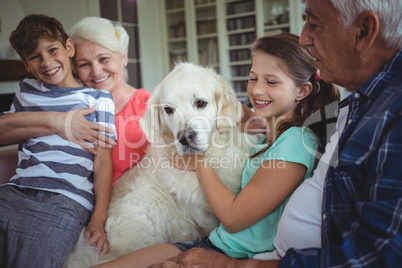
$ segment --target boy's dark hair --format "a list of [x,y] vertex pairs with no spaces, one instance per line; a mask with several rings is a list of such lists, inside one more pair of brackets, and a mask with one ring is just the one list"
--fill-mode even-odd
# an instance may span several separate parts
[[62,25],[57,19],[41,14],[32,14],[24,17],[21,21],[17,27],[11,34],[9,40],[12,46],[20,56],[22,60],[26,61],[25,56],[34,52],[37,47],[39,40],[44,37],[52,39],[58,41],[66,48],[66,42],[69,37],[66,33]]

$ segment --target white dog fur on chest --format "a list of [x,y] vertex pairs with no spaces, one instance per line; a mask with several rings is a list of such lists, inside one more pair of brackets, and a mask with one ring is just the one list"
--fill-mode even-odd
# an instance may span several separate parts
[[240,133],[237,126],[242,114],[242,108],[233,91],[225,81],[211,69],[201,67],[188,63],[180,63],[156,88],[149,100],[147,110],[140,124],[150,143],[145,156],[135,167],[124,173],[113,189],[105,228],[111,250],[105,255],[97,255],[90,246],[86,245],[82,233],[74,251],[66,262],[66,267],[87,267],[110,260],[134,250],[154,244],[180,242],[198,239],[210,233],[219,223],[205,197],[195,172],[183,171],[173,168],[170,164],[172,154],[203,153],[210,162],[218,176],[232,192],[238,193],[240,189],[242,171],[250,154],[256,143],[256,137]]

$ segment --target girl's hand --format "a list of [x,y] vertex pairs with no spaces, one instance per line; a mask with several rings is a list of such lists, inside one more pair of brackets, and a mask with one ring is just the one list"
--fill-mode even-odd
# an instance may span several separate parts
[[199,165],[203,165],[205,164],[204,157],[202,154],[188,154],[184,156],[179,156],[176,152],[170,160],[170,164],[174,167],[180,170],[195,171]]
[[96,109],[94,106],[89,108],[69,111],[70,112],[57,113],[58,118],[56,118],[55,123],[56,134],[57,134],[63,138],[79,145],[91,153],[95,155],[97,154],[96,150],[90,146],[87,142],[92,143],[94,147],[111,148],[116,144],[114,140],[101,133],[100,131],[111,134],[113,133],[113,130],[102,125],[88,121],[84,116],[88,115],[93,113]]
[[88,244],[95,247],[95,251],[100,253],[102,254],[106,254],[109,250],[109,246],[106,234],[104,228],[104,222],[99,220],[91,220],[86,228],[85,232],[84,233],[84,237],[87,241]]

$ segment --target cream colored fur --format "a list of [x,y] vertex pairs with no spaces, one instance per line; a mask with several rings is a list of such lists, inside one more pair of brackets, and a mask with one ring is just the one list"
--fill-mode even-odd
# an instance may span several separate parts
[[[169,161],[171,154],[177,152],[182,155],[187,153],[202,152],[209,158],[219,178],[236,194],[240,189],[241,175],[248,156],[256,142],[256,138],[239,132],[236,126],[242,115],[241,106],[233,91],[225,81],[211,69],[201,67],[187,63],[180,63],[157,87],[149,100],[146,114],[141,120],[141,126],[151,144],[147,150],[146,155],[142,161],[123,175],[113,190],[109,208],[106,229],[110,246],[110,252],[103,256],[94,253],[92,248],[85,244],[82,233],[74,251],[66,262],[66,267],[87,267],[107,261],[137,249],[159,243],[187,241],[201,238],[218,226],[218,221],[207,202],[196,174],[192,172],[178,170],[170,166]],[[183,129],[196,134],[189,145],[179,143]],[[174,111],[170,115],[166,112]]]

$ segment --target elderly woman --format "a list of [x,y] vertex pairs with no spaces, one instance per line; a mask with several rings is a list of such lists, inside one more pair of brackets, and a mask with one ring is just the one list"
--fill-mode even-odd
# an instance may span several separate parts
[[70,37],[74,40],[76,52],[74,57],[76,73],[81,81],[85,86],[108,91],[112,94],[115,104],[115,119],[118,138],[117,143],[113,150],[113,184],[117,180],[124,171],[134,165],[144,156],[147,143],[146,138],[139,125],[139,120],[145,113],[147,100],[150,96],[149,92],[143,89],[137,89],[129,85],[126,80],[127,76],[126,68],[128,61],[127,55],[128,51],[129,38],[127,33],[121,25],[103,18],[95,17],[87,17],[78,22],[70,29],[69,33]]

